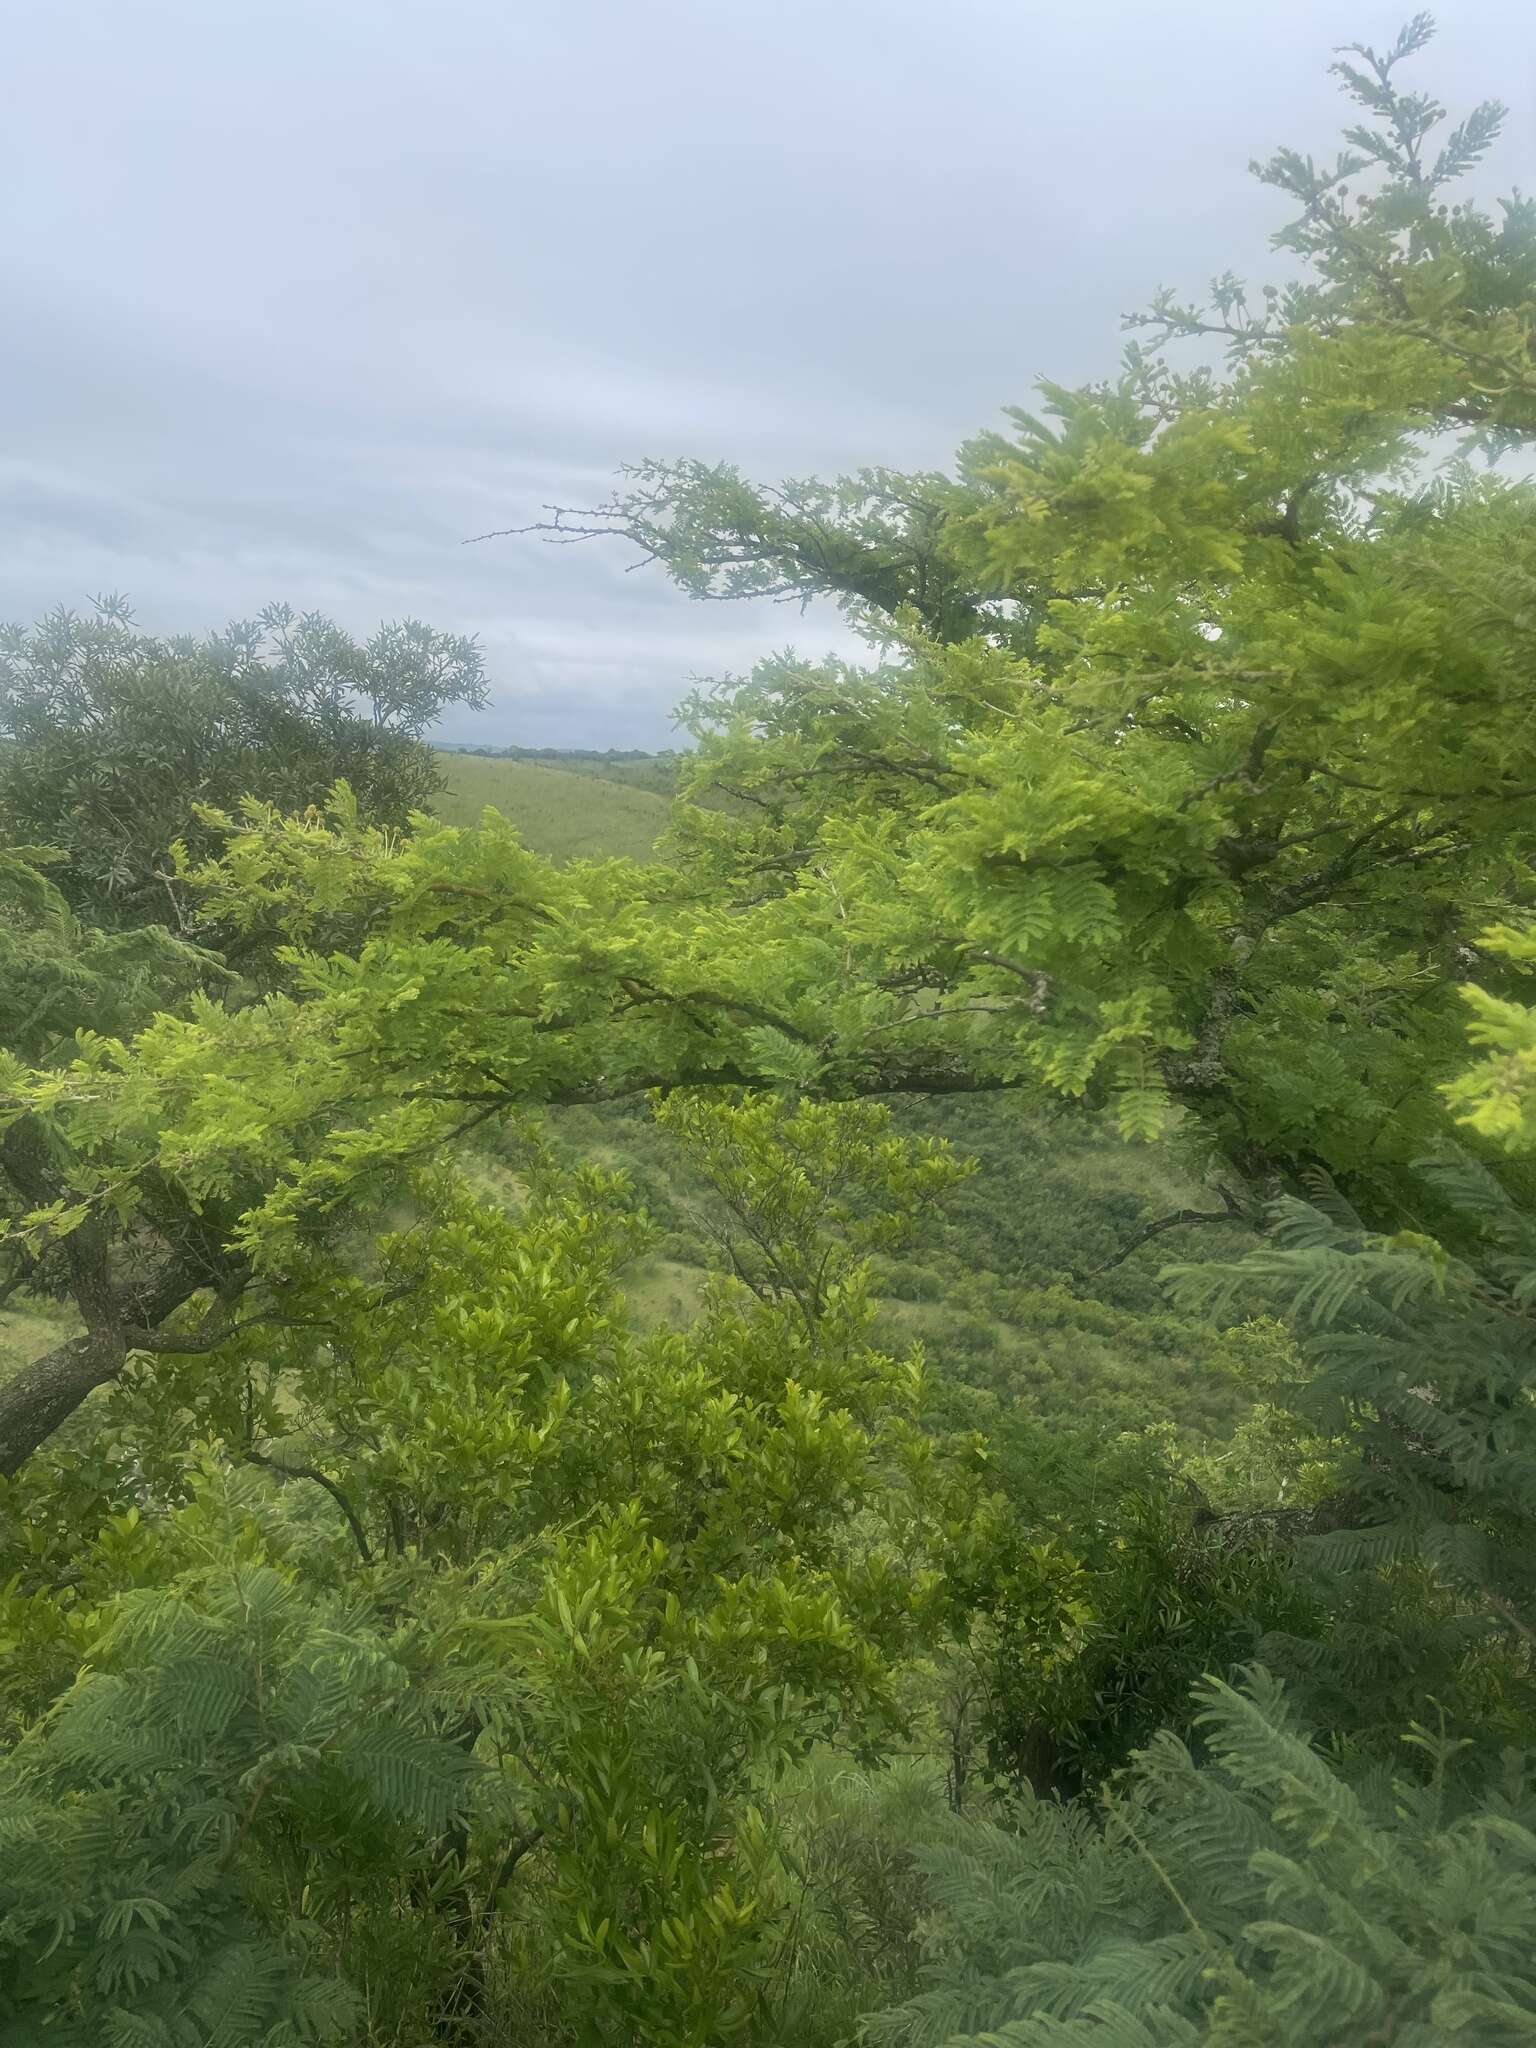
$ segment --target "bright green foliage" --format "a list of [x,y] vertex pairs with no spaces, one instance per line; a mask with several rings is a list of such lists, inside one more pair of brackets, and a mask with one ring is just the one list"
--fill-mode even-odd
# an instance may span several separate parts
[[1212,1761],[1201,1767],[1171,1734],[1156,1736],[1099,1823],[1083,1810],[1026,1801],[1013,1829],[953,1823],[919,1855],[937,1912],[927,1990],[907,2005],[865,2020],[862,2039],[877,2048],[1236,2048],[1358,2048],[1366,2042],[1494,2048],[1528,2041],[1535,2026],[1536,1802],[1527,1774],[1515,1768],[1478,1798],[1455,1785],[1455,1746],[1418,1727],[1404,1737],[1429,1774],[1350,1784],[1306,1736],[1271,1679],[1256,1671],[1244,1692],[1214,1684],[1203,1689],[1201,1721]]
[[[791,972],[808,988],[826,959],[814,933],[762,956],[729,911],[685,902],[660,915],[642,872],[616,862],[555,869],[527,852],[501,820],[476,833],[430,828],[407,840],[361,825],[344,790],[330,819],[279,820],[258,808],[211,879],[208,913],[233,929],[286,929],[301,940],[346,919],[373,931],[357,955],[292,953],[286,969],[295,992],[235,1010],[204,1001],[183,1016],[162,1016],[129,1050],[109,1040],[88,1039],[72,1067],[14,1080],[0,1117],[26,1130],[46,1163],[37,1176],[66,1215],[85,1203],[109,1266],[125,1244],[142,1260],[142,1232],[163,1228],[166,1191],[204,1217],[239,1216],[223,1247],[199,1246],[203,1275],[239,1289],[254,1275],[270,1289],[302,1243],[363,1221],[369,1201],[390,1196],[401,1175],[472,1117],[504,1113],[519,1102],[600,1098],[666,1080],[735,1080],[752,1071],[792,1075],[811,1053],[809,1032],[756,993]],[[129,1347],[172,1352],[207,1340],[150,1325],[109,1274],[115,1345],[87,1384],[115,1376]],[[0,1412],[0,1464],[25,1455],[34,1426],[18,1413],[12,1437]],[[0,1397],[19,1411],[29,1385],[13,1383]]]
[[[722,1275],[689,1331],[633,1335],[614,1281],[644,1238],[623,1184],[590,1170],[566,1180],[531,1142],[517,1160],[523,1192],[513,1211],[478,1200],[448,1171],[421,1175],[364,1276],[339,1267],[323,1246],[288,1238],[281,1322],[231,1335],[212,1374],[195,1353],[118,1385],[108,1440],[143,1443],[134,1482],[164,1500],[188,1493],[178,1442],[209,1435],[267,1475],[292,1529],[290,1575],[271,1578],[336,1655],[335,1711],[352,1692],[369,1727],[380,1685],[425,1721],[459,1784],[475,1758],[474,1801],[423,1812],[393,1847],[353,1819],[333,1838],[304,1810],[304,1856],[283,1897],[306,1893],[320,1951],[343,1968],[359,1949],[382,1971],[382,1902],[366,1894],[365,1874],[416,1869],[446,1916],[422,1922],[439,1984],[459,1980],[471,2012],[484,2007],[507,1954],[538,1954],[559,2014],[594,2041],[717,2044],[750,2032],[795,1933],[796,1886],[761,1818],[775,1778],[821,1741],[875,1754],[902,1723],[901,1664],[943,1624],[936,1559],[971,1495],[964,1470],[920,1429],[921,1365],[870,1349],[862,1240],[895,1234],[889,1214],[865,1220],[838,1192],[932,1188],[956,1171],[940,1151],[890,1136],[888,1112],[750,1100],[679,1107],[672,1127],[775,1272],[793,1273],[811,1235],[820,1247],[816,1293],[778,1297]],[[22,1684],[92,1654],[90,1614],[116,1584],[165,1579],[164,1544],[186,1549],[200,1512],[197,1491],[162,1538],[120,1514],[61,1610],[58,1549],[16,1543],[22,1578],[0,1610]],[[178,1637],[146,1641],[146,1677],[172,1730],[202,1727],[204,1702],[177,1692],[188,1657],[210,1672],[222,1654],[197,1618]],[[214,1586],[235,1584],[219,1628],[238,1626],[239,1564],[265,1562],[255,1521],[207,1532]],[[202,1760],[205,1795],[243,1812],[259,1759],[222,1749]],[[265,1896],[271,1879],[253,1823],[226,1864],[229,1879]],[[402,1693],[369,1628],[393,1629],[415,1693]],[[353,1738],[326,1727],[317,1738],[328,1768],[353,1769]],[[283,1758],[304,1741],[268,1703],[266,1731]],[[811,1162],[828,1169],[812,1200],[782,1203]],[[383,1810],[405,1820],[404,1789],[380,1779]],[[352,1587],[349,1611],[331,1616],[320,1588]],[[48,1500],[47,1453],[24,1476]],[[750,1155],[765,1192],[756,1202],[739,1164]],[[284,1838],[276,1785],[260,1807]],[[213,1965],[187,1958],[188,1982]]]
[[[756,1811],[764,1776],[837,1733],[873,1745],[896,1712],[891,1659],[921,1626],[933,1576],[923,1557],[927,1500],[951,1488],[911,1418],[921,1391],[916,1369],[868,1351],[860,1274],[829,1215],[821,1301],[764,1301],[725,1281],[689,1332],[632,1338],[611,1292],[612,1263],[633,1245],[633,1228],[595,1175],[569,1193],[537,1191],[543,1168],[531,1158],[529,1202],[515,1218],[439,1193],[432,1222],[382,1246],[390,1302],[345,1324],[346,1381],[326,1399],[336,1444],[289,1438],[273,1457],[323,1461],[382,1535],[408,1554],[492,1571],[515,1610],[475,1625],[521,1675],[509,1776],[518,1809],[544,1831],[539,1880],[516,1909],[546,1930],[565,1994],[606,2039],[716,2043],[748,2027],[785,1935],[783,1890]],[[806,1116],[751,1103],[700,1111],[692,1126],[718,1158],[732,1151],[732,1124],[781,1179],[790,1169],[773,1148],[799,1156]],[[852,1172],[912,1173],[917,1163],[868,1116],[839,1146]],[[767,1221],[761,1242],[781,1270],[795,1251],[794,1233]],[[316,1367],[316,1389],[333,1369],[334,1341]],[[405,1289],[421,1273],[424,1302]]]
[[1366,118],[1345,130],[1346,149],[1329,165],[1284,148],[1255,171],[1302,207],[1301,215],[1275,239],[1278,247],[1302,256],[1314,275],[1283,290],[1267,289],[1262,308],[1253,309],[1239,281],[1228,275],[1214,281],[1208,309],[1179,304],[1167,293],[1130,324],[1158,335],[1219,335],[1235,358],[1285,351],[1297,327],[1330,339],[1361,329],[1383,348],[1415,345],[1428,373],[1418,401],[1426,416],[1480,429],[1488,446],[1516,441],[1536,425],[1536,383],[1529,350],[1529,308],[1536,277],[1530,237],[1536,214],[1523,196],[1504,200],[1493,217],[1475,204],[1449,202],[1446,194],[1477,165],[1498,135],[1506,109],[1486,102],[1436,141],[1447,110],[1429,93],[1402,90],[1396,73],[1433,40],[1434,19],[1421,11],[1385,51],[1350,44],[1331,69]]
[[[1536,1151],[1536,1007],[1501,998],[1475,986],[1464,991],[1474,1013],[1470,1031],[1474,1043],[1487,1049],[1489,1057],[1446,1089],[1453,1104],[1462,1112],[1461,1121],[1512,1151]],[[1504,957],[1526,970],[1536,966],[1536,932],[1505,927],[1482,933],[1478,944],[1483,951]]]
[[1471,950],[1490,909],[1529,887],[1524,815],[1536,778],[1521,702],[1530,665],[1531,493],[1452,464],[1422,483],[1447,434],[1519,438],[1536,424],[1529,341],[1536,304],[1536,213],[1513,200],[1497,220],[1442,196],[1494,139],[1497,109],[1475,112],[1435,158],[1424,147],[1440,109],[1398,86],[1396,66],[1426,39],[1422,22],[1388,56],[1345,66],[1345,83],[1371,116],[1333,170],[1282,154],[1264,174],[1305,208],[1283,240],[1313,274],[1251,313],[1235,280],[1221,279],[1209,314],[1162,299],[1146,323],[1162,339],[1214,329],[1232,344],[1231,373],[1180,375],[1138,345],[1113,386],[1045,390],[1043,411],[964,447],[955,480],[876,473],[841,484],[755,492],[727,469],[651,467],[588,528],[626,534],[688,587],[717,597],[764,589],[841,593],[886,649],[880,670],[779,661],[694,703],[701,750],[692,792],[732,796],[735,808],[679,814],[689,858],[747,905],[776,885],[837,947],[844,997],[819,1048],[826,1083],[952,1064],[1110,1103],[1127,1134],[1150,1135],[1186,1104],[1231,1166],[1260,1181],[1320,1160],[1374,1209],[1392,1210],[1402,1169],[1444,1129],[1436,1085],[1457,1070],[1461,1033],[1455,986],[1475,957],[1497,996],[1497,962]]
[[939,1140],[903,1138],[890,1129],[890,1111],[882,1106],[803,1102],[787,1115],[778,1100],[765,1094],[731,1107],[706,1096],[678,1094],[660,1101],[655,1114],[663,1129],[680,1138],[714,1192],[723,1214],[709,1232],[730,1272],[765,1302],[794,1302],[811,1328],[826,1317],[836,1298],[830,1291],[844,1279],[849,1258],[892,1248],[910,1234],[916,1212],[941,1198],[968,1169]]
[[181,924],[186,913],[171,884],[171,847],[181,839],[207,850],[212,841],[195,807],[229,805],[250,794],[296,811],[321,801],[338,778],[347,778],[370,816],[401,826],[438,786],[434,758],[420,740],[448,704],[485,702],[483,663],[474,643],[406,621],[385,625],[366,643],[355,642],[331,622],[278,606],[202,641],[159,639],[136,631],[121,600],[106,600],[89,621],[59,610],[31,631],[12,627],[0,634],[0,837],[55,846],[63,855],[60,884],[73,907],[99,925]]
[[[1227,1158],[1253,1176],[1314,1155],[1385,1201],[1395,1173],[1442,1128],[1434,1084],[1460,1056],[1456,983],[1485,909],[1523,875],[1523,804],[1536,764],[1512,752],[1501,708],[1520,660],[1449,566],[1462,553],[1517,564],[1532,521],[1522,495],[1485,491],[1352,530],[1292,547],[1272,537],[1242,539],[1242,574],[1153,581],[1116,603],[1056,601],[1048,642],[1031,664],[997,648],[911,643],[911,659],[873,679],[772,666],[737,693],[704,748],[699,786],[746,789],[759,804],[745,821],[693,815],[715,872],[760,894],[764,869],[789,875],[801,914],[824,915],[865,990],[841,1009],[834,1072],[891,1059],[892,1047],[929,1071],[962,1057],[998,1074],[1109,1101],[1126,1133],[1155,1135],[1178,1100],[1198,1110]],[[1073,400],[1064,438],[1089,446],[1126,428]],[[1297,449],[1298,473],[1324,457]]]

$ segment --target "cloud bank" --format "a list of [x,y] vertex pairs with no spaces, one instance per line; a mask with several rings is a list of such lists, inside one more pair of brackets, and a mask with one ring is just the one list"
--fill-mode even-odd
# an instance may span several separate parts
[[[1390,38],[1402,8],[1310,0],[1279,10],[1208,0],[1152,11],[1130,0],[879,0],[134,0],[51,0],[8,25],[0,216],[8,302],[0,352],[0,616],[22,620],[108,587],[127,591],[150,628],[198,630],[281,597],[361,629],[406,612],[483,638],[496,691],[492,710],[448,724],[444,737],[542,745],[666,745],[671,708],[693,678],[737,670],[791,641],[810,654],[851,644],[834,611],[691,605],[654,572],[629,574],[621,549],[464,539],[603,495],[619,462],[650,456],[728,458],[764,478],[886,464],[932,467],[1045,373],[1071,381],[1113,368],[1120,312],[1165,282],[1196,289],[1216,269],[1263,271],[1277,204],[1243,169],[1281,140],[1324,152],[1343,118],[1325,66],[1340,41]],[[1536,15],[1515,0],[1458,0],[1422,73],[1454,110],[1493,91],[1512,103],[1498,182],[1532,182]]]

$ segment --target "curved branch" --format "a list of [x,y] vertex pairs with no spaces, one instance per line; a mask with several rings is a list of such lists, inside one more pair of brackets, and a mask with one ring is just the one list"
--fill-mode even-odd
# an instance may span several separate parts
[[1163,1216],[1146,1225],[1132,1235],[1111,1258],[1084,1274],[1083,1278],[1096,1278],[1117,1267],[1143,1245],[1164,1232],[1179,1227],[1244,1220],[1244,1213],[1240,1204],[1228,1189],[1220,1188],[1224,1207],[1218,1211],[1182,1209]]
[[339,1484],[317,1468],[305,1465],[294,1465],[281,1463],[260,1452],[248,1449],[243,1455],[246,1462],[271,1470],[281,1479],[307,1479],[321,1486],[335,1501],[343,1513],[364,1564],[369,1566],[373,1561],[373,1554],[363,1527],[347,1496]]

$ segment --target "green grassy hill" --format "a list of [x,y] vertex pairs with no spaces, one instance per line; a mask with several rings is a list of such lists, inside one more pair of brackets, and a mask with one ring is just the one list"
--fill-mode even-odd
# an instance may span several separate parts
[[669,797],[676,793],[680,775],[690,755],[685,751],[670,750],[654,753],[571,748],[491,748],[445,746],[441,751],[506,758],[530,765],[552,767],[646,789]]
[[551,859],[564,860],[579,857],[623,856],[641,860],[648,858],[669,817],[669,801],[661,794],[606,778],[536,762],[442,751],[438,756],[447,785],[436,800],[435,811],[447,824],[474,825],[488,804],[515,824],[529,847]]

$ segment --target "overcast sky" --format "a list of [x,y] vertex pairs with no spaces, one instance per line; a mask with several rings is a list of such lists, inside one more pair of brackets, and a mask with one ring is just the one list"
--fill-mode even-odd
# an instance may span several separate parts
[[[153,629],[208,628],[280,596],[359,629],[404,613],[483,638],[496,694],[491,711],[450,721],[445,737],[531,744],[666,745],[672,707],[693,677],[743,669],[769,648],[839,645],[836,614],[690,604],[655,571],[627,574],[620,544],[553,550],[526,538],[463,547],[465,537],[602,495],[618,463],[650,455],[728,457],[763,478],[883,464],[932,467],[1045,373],[1072,382],[1113,369],[1120,314],[1164,282],[1195,289],[1218,268],[1261,270],[1279,202],[1245,175],[1246,161],[1282,142],[1329,150],[1343,111],[1325,69],[1337,42],[1391,39],[1408,0],[732,0],[12,0],[1,37],[0,618],[23,619],[116,587]],[[1498,183],[1536,185],[1536,9],[1529,0],[1445,0],[1439,41],[1416,70],[1455,110],[1493,92],[1511,104]]]

